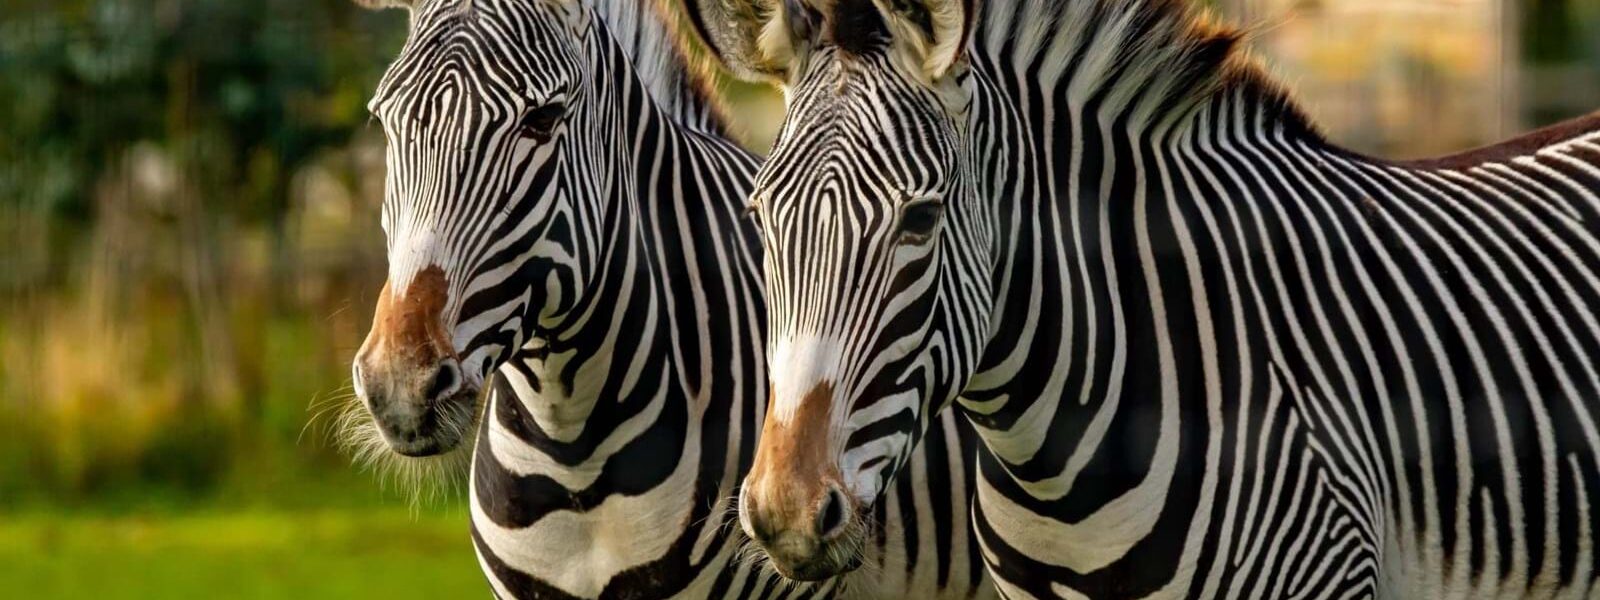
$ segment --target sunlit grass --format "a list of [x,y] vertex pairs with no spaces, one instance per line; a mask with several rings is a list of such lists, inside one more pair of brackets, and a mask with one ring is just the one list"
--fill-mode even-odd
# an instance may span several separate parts
[[[471,548],[467,516],[458,495],[416,507],[395,484],[357,466],[336,450],[331,419],[315,419],[317,408],[340,404],[347,393],[347,362],[365,315],[326,307],[272,311],[253,301],[232,304],[239,387],[221,396],[189,362],[202,357],[190,349],[192,330],[179,309],[159,294],[120,310],[107,310],[64,293],[67,302],[11,303],[0,317],[0,544],[0,585],[31,598],[292,598],[476,598],[489,596]],[[132,318],[107,317],[122,311]]]
[[10,590],[27,590],[27,597],[42,600],[57,598],[292,598],[296,600],[367,597],[391,599],[487,597],[488,591],[474,559],[464,516],[453,510],[414,517],[404,509],[359,512],[255,512],[151,516],[9,515],[0,520],[0,578]]

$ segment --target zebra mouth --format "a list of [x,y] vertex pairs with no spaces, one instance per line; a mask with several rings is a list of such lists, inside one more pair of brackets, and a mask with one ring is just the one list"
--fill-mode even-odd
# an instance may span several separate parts
[[818,535],[791,531],[757,540],[780,575],[791,580],[812,582],[825,580],[855,571],[863,565],[863,550],[867,538],[868,516],[860,510],[849,510],[843,523]]
[[403,443],[391,443],[392,450],[399,455],[412,458],[422,458],[440,455],[445,451],[439,443],[431,439],[417,441],[410,441]]
[[468,386],[463,386],[456,392],[433,401],[410,423],[405,424],[379,421],[379,427],[390,450],[396,454],[411,458],[421,458],[437,456],[454,450],[467,438],[475,422],[478,393],[478,389]]
[[863,565],[862,540],[853,534],[820,543],[810,551],[808,556],[797,556],[784,547],[789,544],[779,542],[768,549],[771,564],[783,577],[794,580],[812,582],[825,580],[855,571]]

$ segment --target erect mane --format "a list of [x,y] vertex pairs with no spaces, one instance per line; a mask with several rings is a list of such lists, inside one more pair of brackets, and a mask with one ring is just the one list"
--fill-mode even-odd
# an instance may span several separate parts
[[728,135],[736,124],[720,88],[723,73],[714,57],[694,32],[694,27],[683,12],[682,0],[583,0],[596,6],[600,14],[606,14],[606,5],[633,5],[649,24],[638,29],[639,38],[619,38],[619,42],[632,46],[629,53],[651,93],[658,93],[656,100],[679,115],[699,114],[698,122],[718,134]]
[[672,5],[673,0],[582,0],[604,19],[610,32],[627,51],[636,71],[658,104],[684,122],[707,127],[717,133],[725,133],[729,123],[721,99],[715,92],[714,75],[710,69],[700,66],[692,48],[685,47],[684,40],[692,36],[680,35],[681,17]]
[[1222,24],[1211,13],[1190,0],[1039,0],[1024,2],[983,1],[973,46],[977,53],[1020,67],[1037,63],[1040,77],[1060,77],[1060,85],[1086,82],[1084,93],[1096,92],[1146,108],[1154,118],[1187,113],[1220,94],[1237,94],[1250,98],[1285,126],[1321,140],[1321,135],[1287,90],[1244,48],[1248,31]]

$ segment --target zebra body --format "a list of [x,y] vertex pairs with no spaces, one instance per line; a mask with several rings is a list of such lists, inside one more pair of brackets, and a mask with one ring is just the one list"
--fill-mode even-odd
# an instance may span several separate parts
[[[413,6],[409,40],[371,103],[389,138],[389,187],[383,216],[390,243],[390,277],[371,338],[357,362],[359,392],[383,427],[386,406],[405,396],[405,388],[375,375],[407,352],[399,342],[428,336],[449,338],[434,352],[446,362],[427,390],[488,387],[471,459],[471,536],[497,598],[745,598],[904,597],[979,598],[994,595],[964,519],[976,445],[969,427],[952,416],[917,459],[922,466],[887,498],[861,571],[809,585],[787,583],[743,547],[730,502],[751,460],[766,407],[763,292],[758,275],[760,244],[743,220],[743,203],[759,160],[721,135],[714,109],[695,88],[664,25],[644,0],[432,0]],[[386,443],[409,437],[385,431]]]
[[[1456,598],[1593,597],[1597,527],[1590,506],[1599,489],[1600,319],[1600,115],[1484,150],[1437,161],[1395,164],[1359,156],[1326,143],[1285,94],[1235,51],[1240,35],[1202,21],[1181,3],[1161,0],[1002,2],[836,0],[777,4],[771,20],[716,32],[718,19],[740,21],[708,1],[700,26],[733,68],[785,84],[790,112],[754,193],[766,245],[774,357],[775,398],[772,419],[787,420],[798,438],[833,440],[835,461],[865,489],[884,484],[929,421],[952,400],[983,438],[973,520],[991,572],[1005,597]],[[747,485],[747,526],[779,561],[808,559],[782,555],[783,497]],[[763,438],[756,468],[766,479],[806,486],[805,472]],[[845,415],[817,425],[803,417],[813,412]]]

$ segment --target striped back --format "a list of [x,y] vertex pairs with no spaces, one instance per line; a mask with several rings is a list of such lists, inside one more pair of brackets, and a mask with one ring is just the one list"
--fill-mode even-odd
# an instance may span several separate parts
[[[1585,499],[1600,491],[1600,376],[1592,366],[1600,348],[1600,225],[1600,118],[1592,117],[1465,156],[1402,165],[1359,156],[1324,141],[1286,93],[1236,49],[1241,37],[1174,0],[1067,0],[992,2],[834,0],[774,3],[734,30],[706,34],[742,73],[783,83],[790,110],[776,149],[758,175],[755,196],[767,252],[774,407],[745,496],[746,527],[777,559],[807,568],[843,537],[806,522],[807,508],[845,488],[863,511],[938,409],[954,397],[985,442],[974,490],[977,533],[1000,590],[1013,597],[1586,597],[1594,592],[1597,526]],[[703,29],[729,20],[707,1]]]

